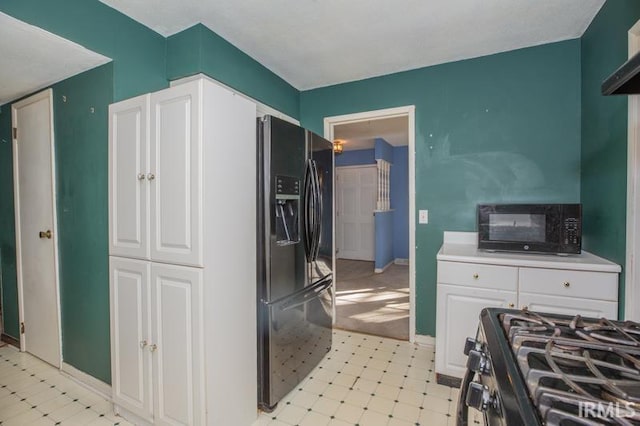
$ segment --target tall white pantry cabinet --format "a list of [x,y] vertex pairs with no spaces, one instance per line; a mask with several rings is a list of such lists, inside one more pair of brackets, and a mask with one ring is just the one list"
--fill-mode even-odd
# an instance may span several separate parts
[[256,326],[256,239],[256,104],[203,78],[160,91],[112,104],[109,110],[109,225],[112,391],[116,411],[138,424],[178,425],[250,425],[257,417]]

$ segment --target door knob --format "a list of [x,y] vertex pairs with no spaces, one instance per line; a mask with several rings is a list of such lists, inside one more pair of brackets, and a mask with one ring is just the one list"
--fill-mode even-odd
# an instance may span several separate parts
[[39,238],[44,239],[50,239],[52,238],[52,234],[51,230],[46,230],[48,231],[40,231],[39,234]]

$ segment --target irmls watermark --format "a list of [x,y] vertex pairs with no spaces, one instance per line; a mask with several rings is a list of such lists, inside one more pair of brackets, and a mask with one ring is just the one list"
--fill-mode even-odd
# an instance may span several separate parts
[[633,402],[618,403],[620,402],[613,402],[605,403],[601,402],[579,401],[579,417],[586,418],[610,419],[615,418],[632,418],[636,416],[636,414],[640,415],[640,412],[635,410],[640,409]]

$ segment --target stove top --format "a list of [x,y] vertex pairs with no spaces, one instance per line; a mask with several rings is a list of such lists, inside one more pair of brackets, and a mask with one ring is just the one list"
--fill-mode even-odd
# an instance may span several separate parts
[[640,324],[629,322],[617,322],[604,319],[597,320],[576,316],[572,318],[524,311],[499,313],[501,324],[528,390],[529,395],[543,422],[548,425],[581,424],[640,424]]
[[[469,352],[468,372],[463,384],[464,403],[484,411],[485,422],[490,425],[542,425],[553,426],[582,425],[640,425],[640,323],[547,314],[487,307],[481,314],[477,340],[470,339],[465,351]],[[467,418],[461,416],[462,396],[457,418]]]

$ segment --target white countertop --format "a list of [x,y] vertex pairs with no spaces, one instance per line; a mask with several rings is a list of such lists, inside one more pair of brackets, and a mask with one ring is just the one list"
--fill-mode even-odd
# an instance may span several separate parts
[[583,250],[581,254],[575,254],[566,256],[526,253],[491,252],[477,249],[477,233],[445,232],[444,243],[437,255],[437,260],[510,266],[546,268],[620,273],[622,269],[619,265]]

